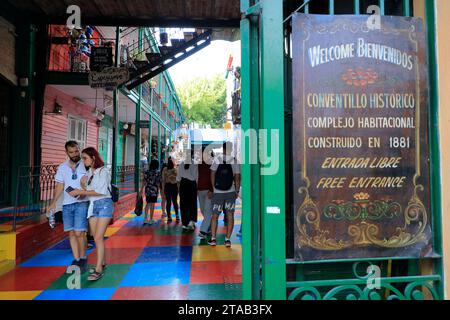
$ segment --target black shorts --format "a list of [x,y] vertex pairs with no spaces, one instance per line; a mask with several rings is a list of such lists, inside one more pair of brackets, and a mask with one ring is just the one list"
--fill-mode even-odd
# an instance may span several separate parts
[[157,196],[146,196],[146,203],[156,203],[157,201]]

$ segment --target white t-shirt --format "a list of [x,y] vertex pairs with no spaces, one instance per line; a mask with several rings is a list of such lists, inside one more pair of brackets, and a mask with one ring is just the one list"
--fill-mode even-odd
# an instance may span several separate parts
[[[231,156],[226,156],[226,160],[224,161],[228,164],[231,164],[233,175],[240,174],[241,170],[240,165],[236,163],[237,161]],[[218,155],[220,156],[215,157],[213,162],[210,168],[211,171],[216,172],[220,164],[223,164],[223,155]],[[236,191],[235,187],[235,183],[234,182],[229,190],[219,190],[214,187],[214,192],[217,193],[225,193],[234,192]]]
[[104,167],[100,167],[102,168],[97,168],[94,173],[92,167],[87,173],[87,178],[86,189],[89,191],[94,191],[99,194],[102,196],[90,196],[89,199],[91,202],[106,198],[112,198],[109,190],[111,182],[111,176],[108,169]]
[[178,166],[177,179],[178,183],[183,178],[193,181],[198,181],[198,165],[194,164],[190,164],[189,169],[185,169],[184,166],[184,162],[183,162]]
[[[55,176],[55,182],[64,184],[63,201],[63,205],[67,205],[79,202],[83,202],[88,201],[88,197],[83,197],[78,199],[71,196],[65,191],[69,186],[75,189],[81,189],[80,181],[82,177],[86,175],[86,169],[82,161],[78,162],[74,170],[70,167],[69,160],[61,164],[58,168],[57,172]],[[71,178],[75,177],[75,179]]]
[[112,198],[109,190],[111,182],[111,176],[108,169],[104,167],[100,167],[102,168],[97,168],[94,173],[92,168],[90,168],[87,174],[86,190],[90,191],[94,191],[99,194],[102,194],[99,196],[88,196],[90,203],[88,210],[88,219],[92,215],[95,201],[103,199]]

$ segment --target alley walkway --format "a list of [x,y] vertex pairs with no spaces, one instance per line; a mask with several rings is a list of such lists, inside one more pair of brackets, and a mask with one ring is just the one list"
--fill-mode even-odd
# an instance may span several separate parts
[[[106,244],[106,260],[108,264],[104,277],[96,282],[87,282],[87,273],[81,276],[81,289],[69,290],[66,284],[69,275],[65,274],[66,267],[73,260],[68,240],[63,241],[18,266],[10,272],[0,277],[0,299],[51,300],[120,300],[124,299],[183,300],[242,299],[242,291],[241,242],[236,236],[241,220],[241,205],[239,201],[236,211],[236,224],[231,248],[226,248],[223,244],[225,233],[222,214],[218,229],[218,247],[211,247],[197,236],[201,222],[199,218],[195,233],[182,232],[181,223],[173,222],[169,224],[161,220],[161,208],[158,202],[156,213],[157,225],[142,227],[143,216],[137,217],[131,213],[126,215],[108,228]],[[94,264],[97,251],[91,249],[88,253],[88,264]]]

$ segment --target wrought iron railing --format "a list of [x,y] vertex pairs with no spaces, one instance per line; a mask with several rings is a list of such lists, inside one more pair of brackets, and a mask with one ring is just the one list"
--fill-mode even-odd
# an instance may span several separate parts
[[19,167],[18,176],[17,174],[16,197],[14,207],[13,224],[12,224],[14,232],[18,222],[23,223],[31,221],[40,221],[41,215],[45,213],[45,207],[52,201],[56,185],[54,178],[58,167],[58,165],[51,164],[47,165],[26,167]]

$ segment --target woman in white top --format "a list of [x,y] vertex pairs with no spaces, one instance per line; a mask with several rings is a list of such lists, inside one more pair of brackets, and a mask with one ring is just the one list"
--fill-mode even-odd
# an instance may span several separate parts
[[[179,185],[180,207],[182,224],[184,230],[195,230],[195,224],[197,221],[197,192],[198,170],[198,165],[194,164],[190,164],[184,161],[182,161],[178,169],[177,181]],[[193,162],[192,159],[188,162]]]
[[81,183],[83,190],[75,190],[70,193],[73,196],[88,196],[90,202],[87,216],[89,220],[90,229],[95,241],[97,252],[97,262],[96,267],[90,270],[89,281],[95,281],[99,279],[103,276],[106,265],[104,259],[105,252],[104,239],[104,235],[112,217],[113,213],[113,204],[110,191],[111,177],[108,169],[104,167],[104,163],[96,148],[89,147],[82,151],[82,158],[85,166],[90,168],[86,176],[82,178]]

